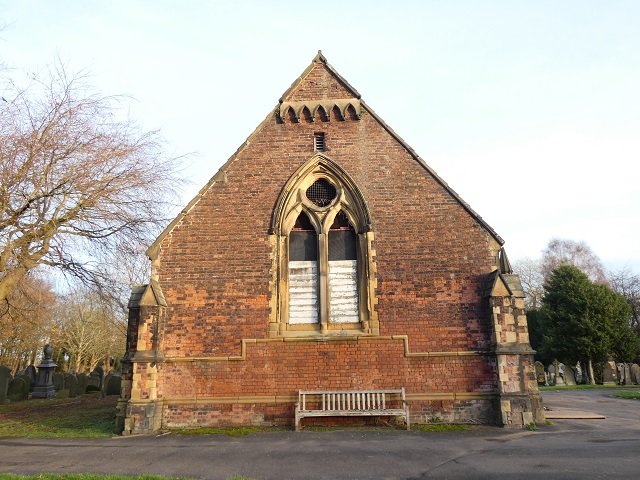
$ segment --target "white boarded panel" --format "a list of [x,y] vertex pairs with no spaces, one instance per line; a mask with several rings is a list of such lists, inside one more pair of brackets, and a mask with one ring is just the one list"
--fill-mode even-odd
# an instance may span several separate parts
[[318,323],[318,266],[316,261],[289,261],[289,324],[303,324]]
[[329,321],[332,323],[342,323],[359,322],[358,307],[357,282],[357,260],[329,261]]

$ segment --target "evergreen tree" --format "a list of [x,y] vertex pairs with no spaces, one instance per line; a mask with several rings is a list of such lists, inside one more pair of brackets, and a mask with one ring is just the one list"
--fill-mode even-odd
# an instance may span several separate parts
[[587,365],[590,381],[594,383],[593,365],[606,361],[608,355],[613,355],[619,360],[630,360],[638,350],[638,341],[628,324],[630,308],[624,297],[602,284],[594,284],[578,267],[563,265],[554,270],[544,286],[545,293],[543,298],[540,319],[545,333],[540,352],[546,357],[554,356],[566,364],[574,364],[580,360]]

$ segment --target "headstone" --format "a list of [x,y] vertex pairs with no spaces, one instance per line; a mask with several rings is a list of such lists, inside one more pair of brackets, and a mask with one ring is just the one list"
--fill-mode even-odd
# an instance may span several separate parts
[[73,398],[77,397],[78,393],[78,379],[73,374],[69,374],[65,376],[64,382],[64,386],[68,391],[69,398]]
[[96,393],[100,392],[104,398],[105,394],[104,393],[97,385],[90,384],[88,385],[87,386],[86,392],[87,394],[92,393]]
[[585,379],[583,375],[583,374],[580,362],[577,362],[575,366],[573,367],[572,368],[576,382],[577,385],[584,383]]
[[636,385],[640,384],[640,365],[633,363],[630,368],[631,378],[633,384]]
[[[29,390],[30,388],[30,384],[31,380],[30,376],[26,375],[27,374],[25,374],[19,375],[20,378],[23,378],[27,386]],[[18,375],[17,375],[13,378],[17,378],[18,376]]]
[[90,377],[93,377],[98,378],[99,382],[98,381],[98,386],[101,390],[102,388],[103,382],[104,372],[103,368],[100,366],[98,366],[94,368],[94,370],[90,373]]
[[60,391],[64,389],[64,374],[60,373],[54,373],[53,380],[54,389],[56,392]]
[[556,381],[556,385],[566,385],[565,378],[565,367],[563,363],[558,363],[558,372]]
[[7,392],[8,392],[9,383],[12,378],[11,374],[11,370],[7,367],[3,365],[0,365],[0,405],[3,405],[8,402]]
[[28,379],[23,376],[19,376],[10,381],[8,389],[7,396],[10,402],[25,401],[28,399],[29,395]]
[[44,358],[38,366],[38,375],[35,387],[32,393],[32,398],[52,398],[56,396],[56,391],[54,387],[54,371],[57,366],[53,361],[51,357],[53,352],[53,349],[50,344],[46,344],[43,350]]
[[561,363],[557,363],[558,371],[556,375],[556,366],[553,364],[548,367],[548,369],[550,376],[549,381],[550,379],[550,384],[556,386],[560,386],[565,385],[564,378],[564,368],[563,370],[564,365]]
[[575,385],[577,384],[573,369],[571,367],[567,367],[565,366],[563,370],[564,370],[564,380],[566,385]]
[[630,385],[634,384],[632,382],[630,369],[629,364],[623,364],[624,379],[625,380],[620,382],[621,384],[626,385]]
[[92,392],[101,391],[100,384],[100,380],[97,376],[93,376],[91,375],[87,377],[87,381],[84,393],[88,393]]
[[544,366],[541,362],[537,361],[534,364],[536,376],[537,381],[538,385],[546,385],[546,376],[544,368]]
[[620,363],[616,364],[616,371],[619,383],[622,385],[624,384],[624,365],[623,363]]
[[102,388],[103,391],[106,392],[109,381],[113,374],[109,373],[107,373],[103,379]]
[[29,377],[29,389],[31,393],[35,387],[36,382],[37,378],[37,371],[34,365],[32,364],[25,369],[25,375]]
[[612,360],[604,363],[603,372],[603,385],[615,385],[617,380],[617,376],[615,370],[615,365]]
[[86,388],[88,384],[88,377],[85,373],[81,373],[77,375],[77,391],[78,395],[82,395],[86,393]]
[[120,395],[121,385],[121,377],[117,375],[111,375],[108,380],[106,388],[106,392],[105,392],[107,396],[112,395]]

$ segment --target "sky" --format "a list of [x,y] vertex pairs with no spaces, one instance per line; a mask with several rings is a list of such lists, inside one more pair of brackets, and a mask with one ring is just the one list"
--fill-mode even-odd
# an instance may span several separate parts
[[185,205],[228,159],[278,103],[280,97],[321,49],[330,64],[362,95],[363,100],[421,156],[503,239],[511,262],[526,256],[537,259],[552,236],[586,242],[609,270],[628,267],[640,274],[640,0],[436,1],[420,0],[369,1],[218,1],[116,0],[87,2],[78,0],[0,0],[0,57],[13,75],[21,69],[37,71],[59,57],[74,71],[90,70],[92,83],[104,94],[130,94],[129,112],[146,130],[161,129],[171,154],[194,153],[185,171],[192,183],[182,192]]

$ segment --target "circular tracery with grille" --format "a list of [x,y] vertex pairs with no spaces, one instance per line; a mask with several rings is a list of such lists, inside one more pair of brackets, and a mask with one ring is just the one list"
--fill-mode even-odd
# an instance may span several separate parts
[[306,191],[306,195],[309,200],[317,206],[322,207],[329,205],[335,198],[337,194],[336,188],[329,182],[325,179],[319,179],[312,184]]

